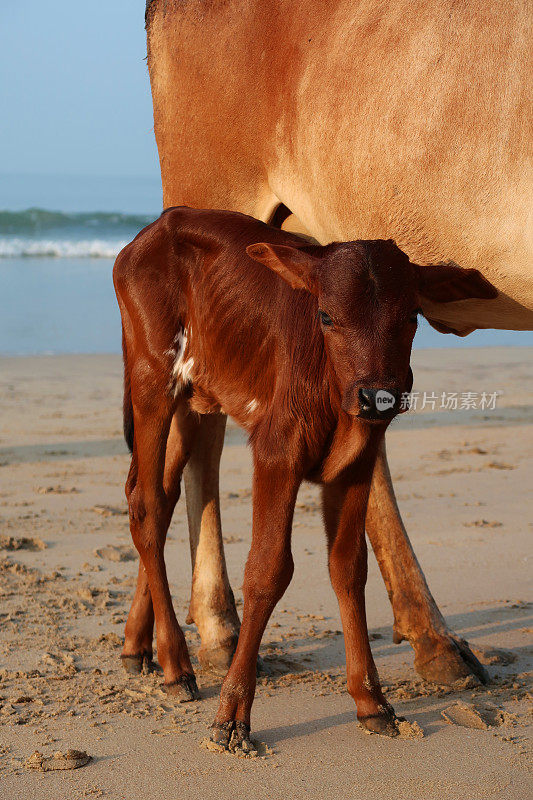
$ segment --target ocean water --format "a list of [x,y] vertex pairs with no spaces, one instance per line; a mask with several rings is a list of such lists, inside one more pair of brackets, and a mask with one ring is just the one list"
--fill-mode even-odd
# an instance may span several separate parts
[[[158,214],[156,182],[149,183],[152,193],[147,201],[146,181],[127,182],[117,189],[113,200],[122,211],[52,211],[36,208],[0,211],[0,355],[19,355],[69,353],[119,353],[121,348],[120,318],[112,284],[112,263],[118,251]],[[422,320],[415,341],[415,347],[462,347],[500,345],[533,345],[533,332],[478,331],[464,339],[438,333]],[[73,194],[75,186],[67,181],[66,186],[52,182],[58,200],[68,206],[75,202],[84,209],[98,197],[98,186],[91,186],[91,192]],[[20,194],[19,205],[29,196],[42,196],[34,191]],[[131,208],[148,209],[143,213],[132,213]],[[5,199],[0,190],[0,202]]]

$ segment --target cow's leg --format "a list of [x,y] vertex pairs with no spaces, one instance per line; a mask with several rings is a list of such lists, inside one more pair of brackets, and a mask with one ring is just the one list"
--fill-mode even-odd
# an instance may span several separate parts
[[356,704],[358,721],[369,731],[395,737],[398,733],[397,719],[392,708],[383,695],[370,647],[367,627],[365,605],[365,589],[367,574],[367,550],[364,523],[370,483],[370,475],[368,481],[345,487],[337,485],[325,485],[322,492],[324,517],[328,542],[329,566],[331,581],[338,600],[343,627],[345,641],[348,689]]
[[225,415],[211,414],[202,417],[184,474],[193,574],[190,605],[188,621],[195,621],[201,638],[201,647],[197,655],[201,663],[226,672],[231,662],[237,642],[240,623],[227,573],[222,536],[219,501],[219,467],[223,444],[226,421]]
[[[157,634],[158,660],[163,668],[166,690],[181,701],[198,699],[199,695],[184,636],[175,616],[164,561],[164,545],[173,510],[179,494],[179,478],[188,454],[180,427],[180,419],[165,392],[159,392],[154,380],[154,391],[137,392],[137,406],[134,402],[134,433],[137,480],[129,496],[130,527],[133,540],[141,559],[152,600]],[[145,602],[144,609],[149,611],[149,605]]]
[[383,440],[374,471],[366,521],[366,529],[380,568],[392,605],[394,617],[394,642],[408,640],[415,651],[415,667],[421,676],[427,680],[449,685],[468,676],[474,675],[484,683],[489,679],[486,671],[471,651],[466,641],[455,635],[447,625],[433,598],[409,540],[398,509],[387,461],[385,445]]
[[273,465],[264,466],[256,461],[253,485],[253,522],[252,543],[246,566],[243,587],[244,602],[243,619],[236,652],[229,671],[222,685],[219,708],[216,715],[211,737],[218,744],[233,750],[249,750],[253,748],[250,738],[250,717],[256,683],[256,666],[260,643],[267,623],[274,608],[289,584],[293,573],[293,562],[290,543],[292,520],[297,491],[301,480],[294,469],[282,468],[278,469]]
[[[136,589],[125,628],[125,639],[121,659],[126,672],[140,673],[144,667],[150,671],[154,668],[153,659],[153,642],[154,612],[146,570],[140,560]],[[163,485],[166,497],[167,511],[170,523],[175,506],[180,496],[180,486],[181,476],[198,428],[198,416],[188,412],[186,405],[180,403],[174,414],[167,439]],[[134,451],[126,486],[126,495],[128,502],[137,482],[137,466],[136,443],[134,443]]]

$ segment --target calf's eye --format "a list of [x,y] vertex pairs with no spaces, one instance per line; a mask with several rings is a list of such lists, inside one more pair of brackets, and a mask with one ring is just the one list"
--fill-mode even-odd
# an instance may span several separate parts
[[333,322],[331,318],[325,311],[319,310],[319,317],[321,321],[324,326],[332,326]]

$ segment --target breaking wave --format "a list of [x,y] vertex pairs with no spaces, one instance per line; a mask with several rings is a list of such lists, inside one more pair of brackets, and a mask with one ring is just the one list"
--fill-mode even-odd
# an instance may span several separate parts
[[82,240],[39,239],[0,237],[0,258],[35,257],[80,258],[115,258],[119,251],[124,247],[128,240],[112,241],[102,239]]
[[154,216],[103,212],[86,212],[70,213],[51,211],[39,208],[32,208],[22,211],[0,211],[0,258],[37,257],[78,258],[114,258],[124,245],[133,238],[143,228],[153,220]]
[[32,208],[22,211],[16,211],[0,210],[0,235],[39,235],[52,230],[99,231],[111,232],[120,230],[131,231],[138,231],[154,220],[154,216],[103,212],[83,212],[67,213],[38,208]]

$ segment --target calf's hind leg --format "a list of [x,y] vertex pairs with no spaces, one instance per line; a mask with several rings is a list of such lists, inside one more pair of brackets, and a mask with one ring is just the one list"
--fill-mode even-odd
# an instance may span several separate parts
[[[136,589],[126,624],[124,645],[121,657],[124,669],[130,673],[140,673],[145,666],[150,672],[154,669],[152,648],[154,621],[154,611],[146,571],[141,560],[139,567]],[[167,440],[163,484],[166,497],[168,514],[170,523],[175,506],[180,496],[180,486],[181,476],[198,428],[198,416],[189,412],[185,404],[179,404],[173,416]],[[126,485],[126,494],[128,501],[137,481],[137,464],[136,447],[134,446],[132,461]]]
[[[154,617],[153,606],[146,573],[142,561],[140,561],[135,593],[126,622],[124,644],[121,656],[122,664],[127,673],[140,673],[145,666],[151,672],[153,668],[153,637]],[[137,482],[137,466],[136,449],[134,448],[129,472],[125,487],[125,491],[128,502]]]
[[364,596],[367,573],[367,551],[364,524],[370,481],[345,487],[337,485],[326,485],[323,489],[323,509],[328,543],[329,567],[332,585],[337,596],[342,620],[345,641],[348,689],[356,704],[358,720],[368,731],[395,737],[398,733],[397,719],[392,708],[383,696],[370,647],[367,627]]
[[[179,477],[187,458],[188,450],[182,427],[186,413],[182,408],[174,416],[170,400],[164,395],[157,401],[158,391],[138,395],[147,398],[145,407],[134,406],[135,441],[134,446],[137,480],[129,496],[130,526],[133,540],[141,559],[153,605],[157,633],[158,659],[163,669],[167,691],[182,701],[198,699],[199,695],[184,636],[176,618],[169,589],[164,558],[164,544],[175,504],[179,495]],[[141,628],[149,623],[149,603],[144,601],[145,618],[141,620]]]

